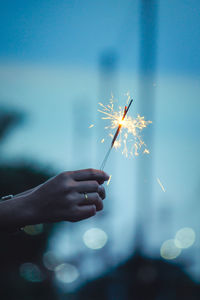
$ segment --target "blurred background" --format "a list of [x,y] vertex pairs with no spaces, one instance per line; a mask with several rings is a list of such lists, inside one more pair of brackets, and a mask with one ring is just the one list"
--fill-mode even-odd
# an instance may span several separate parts
[[66,222],[50,225],[41,224],[26,227],[25,232],[18,234],[1,234],[0,261],[0,299],[33,300],[37,299],[60,300],[103,299],[107,300],[152,299],[199,299],[200,295],[200,163],[199,156],[200,102],[200,2],[196,0],[111,0],[107,1],[51,0],[9,0],[0,2],[0,179],[0,195],[15,194],[38,185],[61,171],[92,167],[99,168],[111,141],[108,137],[103,144],[101,139],[106,137],[105,124],[97,110],[99,101],[107,105],[112,93],[120,106],[127,101],[126,92],[135,100],[129,112],[133,117],[139,113],[152,123],[143,132],[143,138],[150,152],[147,156],[142,153],[138,157],[125,158],[119,150],[113,150],[104,170],[112,176],[110,186],[106,186],[107,194],[104,211],[91,219],[72,224]]

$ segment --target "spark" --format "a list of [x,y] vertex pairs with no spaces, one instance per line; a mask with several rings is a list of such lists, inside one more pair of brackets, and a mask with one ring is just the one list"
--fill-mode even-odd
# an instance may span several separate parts
[[167,191],[165,189],[159,178],[157,178],[157,181],[164,193],[165,192]]
[[90,128],[94,127],[94,124],[92,124],[88,127]]
[[[110,123],[104,128],[109,131],[108,135],[112,138],[111,147],[107,153],[101,167],[103,168],[111,151],[112,147],[116,148],[122,148],[122,154],[127,157],[132,156],[138,156],[142,149],[144,154],[149,154],[149,151],[140,134],[142,130],[152,123],[151,121],[146,121],[144,117],[137,114],[136,118],[132,118],[131,116],[127,116],[127,113],[133,101],[134,100],[130,100],[130,96],[127,94],[127,106],[123,109],[120,105],[116,111],[113,103],[115,102],[113,96],[110,100],[109,104],[105,105],[99,102],[100,109],[99,107],[98,111],[103,114],[102,119],[107,121]],[[115,134],[112,133],[116,130]]]
[[111,174],[107,182],[107,187],[109,185],[112,177],[112,176]]
[[151,152],[147,149],[146,148],[143,152],[143,154],[149,154]]
[[105,139],[103,138],[101,141],[101,143],[104,143]]

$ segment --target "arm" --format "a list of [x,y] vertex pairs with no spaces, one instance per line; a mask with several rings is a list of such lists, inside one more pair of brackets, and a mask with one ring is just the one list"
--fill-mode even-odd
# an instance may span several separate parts
[[0,231],[14,231],[26,225],[31,224],[31,221],[33,217],[30,209],[27,209],[27,204],[30,197],[26,196],[17,196],[13,198],[12,199],[0,202]]
[[105,191],[102,185],[109,177],[105,172],[99,170],[88,169],[69,172],[64,172],[49,180],[43,184],[29,191],[17,195],[11,199],[0,203],[0,230],[13,230],[28,225],[48,222],[69,221],[73,222],[88,218],[96,214],[95,212],[103,209],[103,200],[105,197]]
[[22,195],[26,195],[32,192],[41,186],[42,184],[38,186],[33,188],[20,193],[15,195],[15,197],[22,196]]

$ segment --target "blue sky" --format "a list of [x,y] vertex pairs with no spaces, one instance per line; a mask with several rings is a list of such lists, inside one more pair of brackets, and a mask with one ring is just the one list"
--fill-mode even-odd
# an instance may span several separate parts
[[[55,2],[51,0],[47,1],[1,1],[0,6],[1,27],[0,30],[0,58],[14,59],[22,61],[58,62],[62,64],[80,64],[92,66],[96,65],[100,53],[107,48],[111,48],[115,50],[119,56],[120,60],[120,66],[129,70],[137,70],[138,44],[138,32],[140,1],[138,0],[133,1],[127,0],[92,1],[88,0],[84,1],[71,0],[65,1],[60,0]],[[197,0],[171,0],[167,1],[157,1],[158,5],[158,69],[162,71],[199,74],[200,64],[200,43],[199,39],[200,7],[200,2]]]

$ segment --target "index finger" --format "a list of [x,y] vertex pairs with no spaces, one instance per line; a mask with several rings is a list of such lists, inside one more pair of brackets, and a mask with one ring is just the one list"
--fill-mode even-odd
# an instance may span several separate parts
[[109,175],[103,171],[95,169],[93,169],[89,168],[91,169],[86,169],[74,171],[72,177],[73,175],[74,180],[79,181],[91,180],[95,180],[99,183],[101,184],[109,179]]

